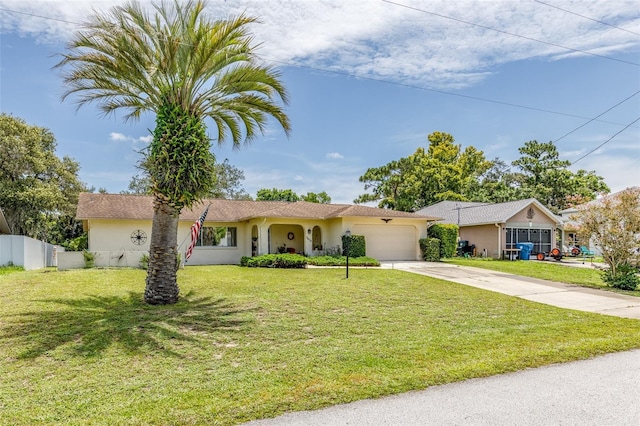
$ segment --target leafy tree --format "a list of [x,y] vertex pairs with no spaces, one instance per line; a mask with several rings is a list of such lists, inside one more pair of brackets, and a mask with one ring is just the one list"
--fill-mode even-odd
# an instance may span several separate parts
[[572,202],[579,201],[583,202],[595,199],[598,194],[607,193],[609,189],[602,177],[598,176],[592,171],[579,170],[574,173],[567,169],[572,164],[565,160],[560,160],[558,151],[553,142],[543,143],[534,140],[526,142],[519,150],[521,157],[511,163],[519,169],[518,180],[523,196],[535,198],[556,213],[570,206]]
[[151,195],[151,179],[143,174],[139,175],[133,176],[128,186],[128,190],[122,191],[121,190],[121,194],[130,195]]
[[519,176],[513,172],[508,164],[496,157],[495,159],[491,161],[492,165],[485,173],[481,175],[475,183],[472,182],[469,191],[469,197],[470,201],[498,203],[523,199],[527,197],[523,193],[519,183]]
[[331,203],[331,197],[324,191],[317,193],[309,192],[305,195],[298,195],[291,189],[282,189],[274,188],[270,189],[264,188],[257,191],[256,198],[257,201],[283,201],[290,202],[305,201],[315,203],[322,203],[327,204]]
[[331,202],[331,197],[324,191],[323,191],[319,193],[309,192],[308,191],[306,195],[301,195],[300,198],[304,201],[314,203],[326,204],[330,204]]
[[231,165],[226,158],[223,163],[216,163],[214,168],[215,180],[214,187],[209,196],[212,198],[237,199],[251,199],[251,196],[246,192],[242,186],[242,182],[245,178],[244,173],[241,169]]
[[300,201],[300,197],[296,193],[290,189],[279,189],[275,188],[269,189],[264,188],[257,191],[256,198],[257,201],[278,201],[295,202]]
[[78,178],[79,164],[68,157],[58,158],[55,153],[56,143],[54,136],[49,130],[41,127],[29,125],[23,120],[1,112],[0,117],[0,204],[13,233],[46,240],[52,243],[61,243],[67,239],[77,237],[81,232],[81,225],[73,219],[76,213],[78,194],[87,188]]
[[145,112],[156,113],[153,140],[146,151],[141,167],[149,177],[154,198],[154,210],[148,271],[144,299],[149,304],[169,304],[178,301],[177,268],[177,229],[179,213],[209,194],[214,184],[215,163],[204,120],[210,117],[216,128],[215,139],[220,145],[230,139],[235,148],[252,141],[265,130],[269,117],[274,118],[288,134],[290,127],[289,120],[279,103],[287,103],[287,94],[278,73],[258,60],[248,27],[257,20],[244,14],[225,20],[210,21],[204,14],[206,3],[200,0],[178,1],[154,4],[155,13],[151,16],[135,1],[112,9],[107,13],[95,13],[69,43],[60,63],[67,88],[64,98],[77,94],[79,106],[96,101],[104,115],[122,109],[129,110],[124,120],[137,119]]
[[364,175],[360,176],[359,181],[364,183],[364,189],[372,191],[372,193],[361,194],[358,198],[354,200],[354,203],[378,202],[378,207],[407,211],[411,211],[417,203],[418,193],[418,178],[415,174],[414,158],[410,157],[392,161],[385,165],[379,167],[367,169]]
[[[246,192],[242,186],[241,181],[245,179],[243,171],[229,164],[228,159],[223,162],[214,164],[214,183],[213,187],[206,197],[211,198],[236,199],[251,199],[250,195]],[[121,191],[122,194],[151,194],[151,179],[147,176],[143,174],[132,177],[127,191]]]
[[478,177],[491,167],[491,162],[486,160],[483,153],[472,146],[462,149],[460,145],[456,145],[452,135],[441,132],[434,132],[428,136],[429,144],[428,149],[418,148],[415,153],[408,157],[393,161],[383,166],[369,169],[359,179],[371,193],[361,194],[354,202],[359,203],[377,201],[379,207],[405,211],[414,211],[438,201],[447,200],[468,200],[475,187]]
[[614,196],[607,196],[578,208],[579,212],[571,217],[579,223],[578,231],[593,243],[602,251],[603,258],[609,267],[608,279],[612,285],[617,286],[621,283],[626,289],[635,289],[638,281],[635,270],[630,265],[637,265],[640,260],[640,255],[638,251],[640,247],[640,188],[632,188],[621,192]]

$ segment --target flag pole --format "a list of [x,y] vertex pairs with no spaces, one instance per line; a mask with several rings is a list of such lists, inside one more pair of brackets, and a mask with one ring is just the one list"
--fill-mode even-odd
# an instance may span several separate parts
[[[187,238],[191,237],[191,242],[188,249],[185,251],[184,258],[184,263],[187,263],[188,258],[192,253],[193,248],[195,247],[196,241],[199,235],[202,228],[210,207],[213,203],[209,203],[202,214],[199,217],[191,226],[189,235],[185,237],[181,244],[178,247],[179,250],[187,239]],[[194,232],[194,226],[196,229]]]

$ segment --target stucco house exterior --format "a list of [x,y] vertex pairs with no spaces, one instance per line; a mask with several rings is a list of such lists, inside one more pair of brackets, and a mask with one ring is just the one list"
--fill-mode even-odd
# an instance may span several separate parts
[[454,224],[458,225],[460,240],[465,240],[476,246],[476,255],[481,256],[498,258],[502,256],[504,249],[513,249],[518,242],[530,242],[534,244],[532,255],[541,252],[547,253],[557,246],[556,239],[556,232],[562,224],[561,219],[534,198],[502,203],[461,202],[457,201],[443,201],[424,208],[415,213],[443,218],[439,223]]
[[[212,199],[197,204],[190,210],[184,209],[180,215],[178,229],[178,249],[183,255],[190,242],[190,227],[209,205],[209,210],[197,243],[187,265],[221,264],[238,264],[242,256],[253,256],[270,253],[287,252],[313,255],[340,248],[342,236],[348,229],[353,235],[365,235],[367,255],[380,260],[417,260],[421,258],[418,239],[426,237],[427,223],[436,219],[428,215],[401,212],[358,205]],[[97,254],[96,265],[107,264],[111,266],[124,265],[135,266],[141,256],[149,250],[153,212],[153,196],[83,193],[79,197],[77,219],[82,221],[88,236],[88,250]]]

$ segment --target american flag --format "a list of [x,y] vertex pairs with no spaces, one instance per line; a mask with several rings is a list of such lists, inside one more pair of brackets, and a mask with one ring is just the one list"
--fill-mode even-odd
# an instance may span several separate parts
[[207,215],[210,204],[202,214],[195,222],[191,227],[191,242],[185,253],[185,260],[190,258],[197,241],[204,221]]

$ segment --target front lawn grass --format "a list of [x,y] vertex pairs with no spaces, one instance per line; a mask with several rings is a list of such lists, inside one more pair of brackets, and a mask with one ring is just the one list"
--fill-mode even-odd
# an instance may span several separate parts
[[0,266],[0,275],[8,274],[16,272],[20,272],[24,271],[24,268],[20,266],[8,265],[2,265],[4,266]]
[[482,259],[478,258],[469,259],[456,257],[444,260],[445,262],[463,266],[477,267],[502,272],[546,280],[611,291],[618,293],[636,296],[640,297],[640,289],[633,291],[622,290],[607,286],[602,279],[602,275],[601,271],[593,268],[586,268],[572,267],[559,264],[554,261],[519,261],[497,260],[489,258]]
[[145,272],[132,269],[79,270],[60,272],[19,272],[0,276],[0,423],[13,425],[54,424],[234,424],[296,410],[307,410],[457,381],[640,347],[640,321],[560,309],[436,279],[394,270],[354,269],[346,280],[342,269],[260,269],[229,266],[193,267],[178,271],[182,297],[175,306],[148,306],[142,303]]

